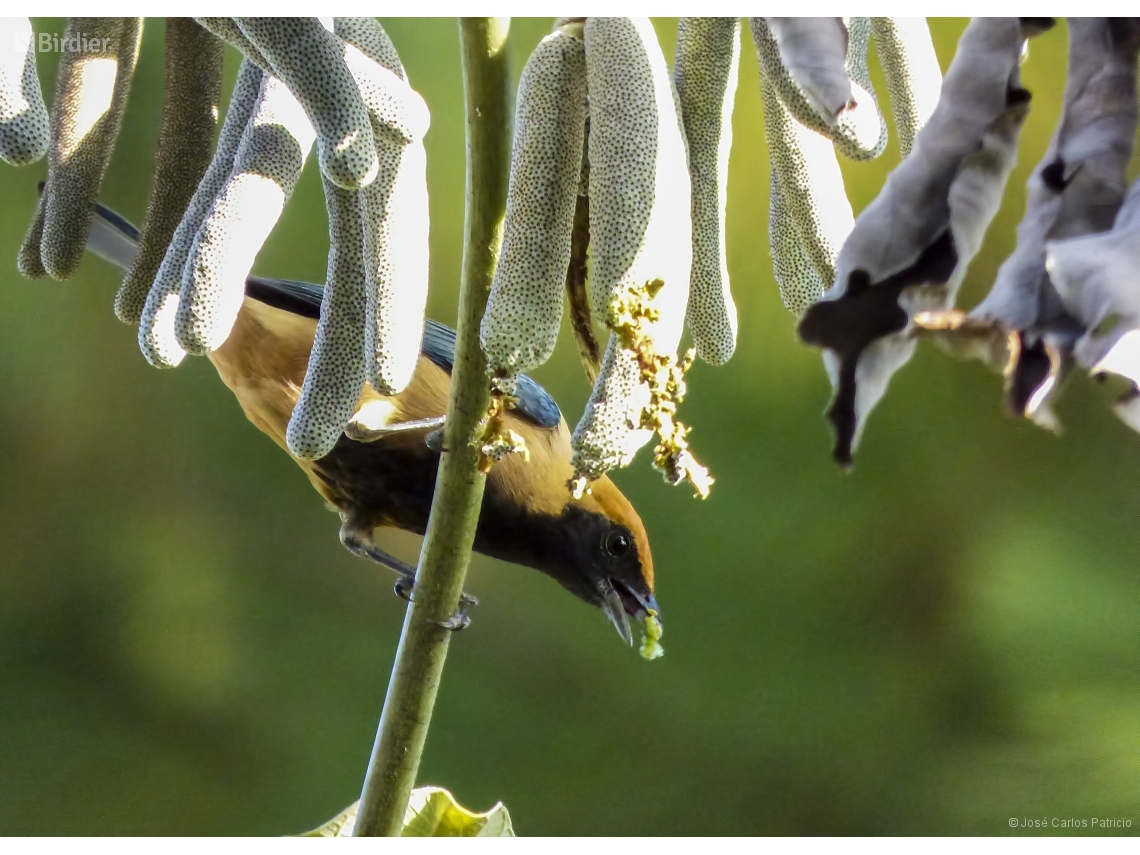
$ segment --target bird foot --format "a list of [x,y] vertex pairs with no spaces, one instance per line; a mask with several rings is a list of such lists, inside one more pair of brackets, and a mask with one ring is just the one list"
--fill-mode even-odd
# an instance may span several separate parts
[[[341,527],[340,538],[345,548],[355,555],[369,559],[396,572],[398,577],[393,589],[395,594],[408,603],[413,602],[416,569],[375,547],[365,535],[354,529]],[[460,631],[470,626],[471,618],[467,613],[468,609],[478,605],[480,601],[474,596],[462,591],[459,601],[459,608],[456,613],[445,620],[437,622],[440,627],[452,631]]]
[[[446,620],[437,622],[440,627],[452,631],[460,631],[467,628],[471,622],[471,618],[468,613],[468,609],[478,605],[479,601],[476,597],[465,592],[459,598],[459,609]],[[414,589],[415,581],[414,577],[402,576],[397,581],[394,588],[395,593],[407,602],[412,602],[414,598]]]

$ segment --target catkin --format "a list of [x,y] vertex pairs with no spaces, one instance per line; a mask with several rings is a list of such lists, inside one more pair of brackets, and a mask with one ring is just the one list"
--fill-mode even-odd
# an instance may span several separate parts
[[594,481],[610,468],[629,466],[638,450],[652,438],[653,432],[640,427],[642,413],[650,402],[649,388],[642,380],[641,369],[635,354],[621,345],[618,335],[612,333],[603,356],[600,372],[583,415],[573,434],[573,463],[577,474]]
[[421,141],[404,146],[381,145],[381,171],[376,181],[360,193],[365,230],[364,248],[367,280],[367,298],[365,314],[365,352],[369,381],[380,394],[395,394],[404,389],[411,380],[419,357],[428,284],[428,235],[429,217],[426,178],[426,152]]
[[242,53],[243,57],[268,74],[275,74],[274,69],[268,61],[247,37],[238,25],[234,18],[226,17],[196,17],[194,20],[221,40],[228,43]]
[[142,27],[141,18],[70,18],[65,31],[66,40],[87,39],[88,44],[106,39],[106,52],[72,51],[62,52],[51,118],[48,179],[42,197],[44,216],[40,255],[45,271],[55,279],[66,279],[75,271],[84,251],[93,207],[120,128],[141,41]]
[[[327,275],[317,329],[301,394],[290,418],[285,440],[293,454],[303,459],[317,459],[329,453],[340,438],[357,405],[366,379],[366,312],[368,287],[374,274],[366,273],[366,258],[371,260],[375,235],[370,233],[368,249],[365,244],[365,193],[374,192],[377,182],[364,191],[343,190],[326,178],[323,182],[328,213],[330,244]],[[406,79],[397,52],[381,26],[373,18],[349,17],[334,19],[334,33],[402,80]],[[393,146],[381,136],[376,137],[381,161],[380,186],[384,183],[385,150],[393,148],[402,155],[404,146]],[[422,327],[422,306],[420,316],[409,321],[413,326]]]
[[[377,179],[359,193],[366,283],[364,315],[364,355],[367,380],[382,394],[397,394],[411,382],[420,354],[429,275],[429,204],[426,177],[426,152],[421,137],[431,119],[425,113],[418,129],[407,144],[383,130],[384,118],[370,106],[380,90],[362,85],[377,139],[380,166]],[[380,26],[358,18],[339,18],[334,21],[337,34],[363,59],[398,83],[404,92],[420,98],[407,84],[405,73],[394,47]]]
[[138,337],[139,347],[147,361],[155,367],[172,367],[179,364],[187,353],[175,338],[175,318],[178,313],[183,274],[195,237],[218,196],[225,186],[233,170],[235,156],[257,101],[265,74],[247,57],[240,66],[213,157],[171,239],[141,313]]
[[[588,144],[590,228],[593,263],[593,305],[619,337],[612,336],[589,402],[572,438],[573,460],[578,477],[593,478],[616,462],[622,466],[652,434],[640,424],[657,420],[660,412],[645,412],[635,419],[629,416],[655,397],[669,398],[671,383],[660,383],[660,396],[649,383],[670,375],[687,308],[692,255],[691,199],[685,142],[677,111],[676,96],[656,36],[647,18],[590,18],[584,26],[590,117]],[[636,364],[640,379],[636,384],[631,367]]]
[[689,150],[689,168],[692,187],[692,243],[693,257],[686,321],[699,357],[712,364],[722,364],[731,357],[736,347],[737,315],[730,288],[725,247],[725,214],[729,158],[732,142],[732,111],[738,79],[740,43],[739,18],[680,18],[673,73]]
[[658,278],[664,283],[653,303],[659,314],[655,327],[655,340],[660,351],[675,351],[683,326],[691,264],[691,198],[685,142],[677,112],[670,76],[651,24],[647,19],[590,18],[584,26],[590,111],[589,180],[591,250],[593,258],[592,289],[595,309],[612,324],[612,310],[630,288],[639,289]]
[[942,82],[941,71],[925,18],[889,17],[870,18],[878,58],[886,80],[901,156],[908,154],[913,145],[914,138],[928,120],[937,104]]
[[531,55],[520,76],[502,250],[481,328],[481,340],[491,373],[507,379],[544,363],[554,350],[562,317],[563,293],[571,254],[571,238],[581,176],[587,106],[585,49],[581,39],[559,30],[544,38]]
[[35,35],[29,18],[0,18],[0,160],[15,166],[27,165],[39,160],[46,153],[49,141],[49,118],[42,96],[36,65]]
[[175,334],[179,344],[189,353],[206,354],[220,346],[228,336],[244,298],[245,280],[256,256],[277,221],[299,177],[316,134],[297,100],[281,80],[265,75],[256,104],[238,146],[232,172],[198,230],[184,267],[179,304],[175,317]]
[[771,179],[769,230],[774,272],[784,305],[797,317],[819,299],[834,280],[836,256],[852,228],[854,221],[834,147],[830,140],[795,119],[779,96],[771,79],[761,64],[761,87],[765,116],[765,133],[769,152]]
[[[750,18],[750,25],[762,75],[767,78],[777,95],[797,121],[834,141],[839,152],[848,158],[863,160],[877,157],[886,146],[887,129],[870,84],[866,55],[870,34],[870,21],[866,18],[851,18],[845,25],[842,19],[806,19],[812,23],[793,43],[798,54],[789,59],[783,55],[766,18]],[[809,100],[804,86],[794,78],[789,68],[808,69],[820,62],[826,62],[828,79],[837,77],[841,71],[848,81],[851,97],[835,116],[824,115],[812,104],[813,99],[822,104],[819,97]],[[840,32],[841,27],[847,50],[844,57],[838,56],[834,48]],[[832,86],[827,89],[834,94],[836,87]],[[836,95],[827,96],[833,103]]]
[[364,269],[363,225],[358,191],[342,190],[325,177],[323,182],[329,221],[330,250],[320,318],[301,394],[291,416],[286,433],[287,444],[292,454],[304,459],[319,459],[332,450],[353,413],[365,382],[364,320],[366,279]]
[[115,300],[115,315],[125,323],[138,324],[146,299],[175,231],[210,163],[221,87],[223,44],[190,18],[168,18],[166,22],[164,91],[161,123],[155,157],[150,199],[140,236],[137,259],[121,285]]
[[379,164],[370,119],[361,97],[361,92],[346,63],[343,43],[313,18],[234,18],[243,33],[302,105],[316,131],[321,171],[340,187],[354,189],[367,185],[375,178]]

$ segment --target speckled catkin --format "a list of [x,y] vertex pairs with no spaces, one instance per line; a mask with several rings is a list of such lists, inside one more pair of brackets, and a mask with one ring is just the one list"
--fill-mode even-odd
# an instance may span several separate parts
[[392,72],[402,80],[406,80],[406,75],[395,47],[387,33],[374,17],[336,17],[334,21],[334,33],[347,43],[353,45],[367,56],[384,68]]
[[653,432],[639,427],[642,412],[649,403],[649,388],[641,379],[641,372],[636,355],[620,345],[617,335],[612,334],[605,350],[600,371],[584,413],[572,435],[572,463],[576,471],[593,480],[612,468],[629,465],[639,449],[651,439]]
[[872,29],[877,55],[886,79],[901,153],[904,157],[911,149],[915,137],[932,114],[938,100],[942,81],[941,71],[925,18],[898,17],[871,18]]
[[24,276],[31,279],[43,278],[47,275],[40,256],[40,248],[43,233],[45,200],[41,192],[33,218],[22,244],[17,253],[17,269]]
[[115,299],[115,313],[124,323],[138,323],[146,299],[173,235],[210,162],[221,86],[223,44],[190,18],[167,18],[164,89],[161,123],[155,158],[150,198],[139,242],[139,253],[134,265],[124,280]]
[[653,333],[658,352],[675,352],[684,322],[692,257],[691,195],[685,142],[668,71],[654,31],[647,18],[589,18],[584,26],[591,130],[588,138],[592,288],[595,310],[610,322],[609,312],[629,287],[640,288],[659,278],[664,284],[652,305],[661,312]]
[[738,77],[740,42],[739,18],[680,18],[673,72],[688,144],[692,194],[693,258],[686,321],[699,357],[712,364],[722,364],[732,356],[736,345],[737,314],[730,290],[725,248],[725,215],[729,156],[732,143],[732,112]]
[[429,217],[426,177],[426,152],[421,141],[404,146],[381,144],[381,168],[377,180],[361,192],[362,214],[365,218],[365,251],[367,282],[367,298],[365,318],[365,352],[370,383],[382,394],[396,394],[407,386],[418,362],[427,294]]
[[[620,322],[620,305],[631,293],[646,294],[643,332],[649,348],[659,357],[675,357],[687,307],[692,258],[691,196],[685,139],[677,111],[677,97],[654,31],[647,18],[589,18],[584,26],[590,118],[588,143],[590,222],[594,306],[613,330]],[[627,463],[652,434],[629,423],[631,407],[640,408],[650,395],[643,380],[637,385],[628,371],[638,357],[611,337],[609,349],[583,416],[572,436],[576,471],[594,478],[615,462]],[[651,282],[660,286],[654,297],[649,296]]]
[[587,106],[585,51],[582,40],[558,30],[544,38],[529,58],[519,82],[509,185],[501,255],[481,327],[481,340],[490,371],[508,378],[545,362],[554,350],[562,316],[563,296],[571,250],[571,234],[581,175]]
[[214,155],[174,233],[158,271],[142,312],[138,336],[140,349],[148,361],[157,368],[177,366],[185,356],[185,351],[175,338],[175,317],[178,311],[183,274],[188,256],[200,226],[229,178],[234,166],[234,159],[260,92],[264,74],[248,57],[242,63],[238,72]]
[[[426,176],[426,149],[418,136],[405,146],[380,130],[381,119],[371,111],[381,163],[377,180],[358,194],[364,233],[365,285],[364,350],[366,376],[374,388],[383,394],[396,394],[407,386],[419,360],[427,296],[429,265],[429,205]],[[418,98],[405,82],[403,67],[384,31],[359,19],[335,19],[336,32],[354,49],[359,49],[363,58],[382,69]]]
[[304,108],[316,130],[321,171],[341,188],[354,189],[367,185],[375,178],[378,167],[377,155],[371,124],[356,82],[346,63],[343,43],[313,18],[234,18],[243,33],[272,66],[278,76],[290,89]]
[[283,82],[267,75],[263,80],[257,103],[243,134],[234,161],[233,172],[199,228],[184,269],[178,309],[175,318],[175,333],[179,344],[189,353],[210,353],[227,339],[244,297],[245,280],[260,249],[273,228],[295,186],[316,135],[302,107]]
[[826,283],[805,249],[800,234],[788,209],[777,168],[772,167],[770,171],[769,222],[769,244],[774,276],[779,287],[782,302],[791,313],[798,317],[812,304],[820,298],[830,283]]
[[430,123],[430,113],[424,100],[397,72],[387,68],[352,43],[343,45],[343,59],[355,80],[371,120],[373,133],[377,143],[386,142],[399,145],[421,140],[428,130]]
[[780,57],[791,78],[810,107],[830,126],[835,126],[841,112],[852,107],[854,99],[851,83],[845,68],[848,50],[848,31],[842,19],[835,17],[771,17],[764,20],[776,41]]
[[266,73],[273,74],[274,70],[268,61],[246,36],[233,18],[227,17],[196,17],[195,21],[223,41],[227,42],[241,52],[244,57]]
[[[303,459],[318,459],[333,449],[354,411],[365,383],[368,360],[365,345],[365,319],[369,278],[365,272],[366,252],[364,238],[364,191],[346,191],[325,178],[323,182],[329,223],[330,244],[327,275],[318,325],[302,391],[289,423],[285,439],[292,453]],[[397,53],[386,33],[374,18],[347,17],[334,19],[334,33],[401,79],[406,79]],[[385,141],[379,140],[379,149],[385,151]],[[413,322],[422,326],[422,316]]]
[[820,113],[809,98],[786,66],[776,39],[765,18],[750,18],[750,26],[763,76],[767,78],[778,96],[797,121],[833,140],[839,152],[848,158],[863,160],[877,157],[885,147],[887,139],[886,123],[881,114],[870,83],[866,60],[866,52],[870,36],[870,21],[866,18],[850,18],[845,26],[841,19],[826,19],[835,23],[821,24],[822,19],[815,19],[819,34],[796,40],[796,48],[809,56],[805,61],[792,63],[795,68],[810,68],[814,63],[830,58],[828,77],[838,74],[835,50],[821,50],[814,43],[829,33],[825,41],[832,42],[836,39],[835,28],[842,25],[847,35],[846,60],[842,67],[851,87],[852,99],[833,119]]
[[55,279],[66,279],[74,272],[84,251],[92,210],[120,128],[139,49],[143,24],[140,18],[68,18],[65,39],[107,39],[107,52],[62,52],[51,119],[52,140],[49,149],[49,170],[44,195],[44,223],[40,254],[45,271]]
[[360,214],[359,191],[345,191],[324,177],[323,181],[329,221],[330,247],[326,282],[322,300],[321,315],[301,394],[288,424],[286,439],[290,452],[303,459],[317,459],[329,453],[340,437],[359,400],[365,379],[364,321],[366,294],[364,263],[363,226]]
[[42,158],[46,152],[49,140],[49,121],[36,70],[36,54],[33,31],[29,18],[0,18],[0,159],[9,164],[18,166],[30,164]]
[[798,316],[822,296],[823,291],[833,283],[835,258],[852,228],[854,221],[834,147],[830,140],[795,120],[781,99],[766,72],[766,65],[760,64],[760,79],[765,118],[765,131],[771,168],[769,232],[774,272],[785,307]]

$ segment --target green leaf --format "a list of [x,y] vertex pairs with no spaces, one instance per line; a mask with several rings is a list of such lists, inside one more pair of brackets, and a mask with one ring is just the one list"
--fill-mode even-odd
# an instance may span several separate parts
[[[501,801],[485,813],[472,812],[459,805],[448,790],[436,787],[423,787],[413,790],[405,816],[402,836],[415,837],[513,837],[514,833],[509,813]],[[352,837],[358,804],[354,803],[320,827],[298,836],[307,837]]]
[[303,837],[350,837],[354,828],[358,805],[358,802],[354,802],[342,812],[320,826],[296,836]]
[[415,837],[513,837],[514,833],[509,814],[501,801],[484,814],[470,811],[458,804],[450,792],[443,788],[423,787],[413,791],[405,817],[402,836]]

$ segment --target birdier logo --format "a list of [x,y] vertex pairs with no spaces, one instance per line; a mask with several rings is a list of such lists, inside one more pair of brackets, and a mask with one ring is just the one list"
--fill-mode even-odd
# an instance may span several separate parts
[[[70,53],[103,54],[108,53],[109,38],[96,38],[84,33],[75,34],[69,37],[62,37],[57,33],[40,32],[35,34],[36,51],[42,53]],[[20,49],[26,50],[27,34],[17,34],[18,45]]]

